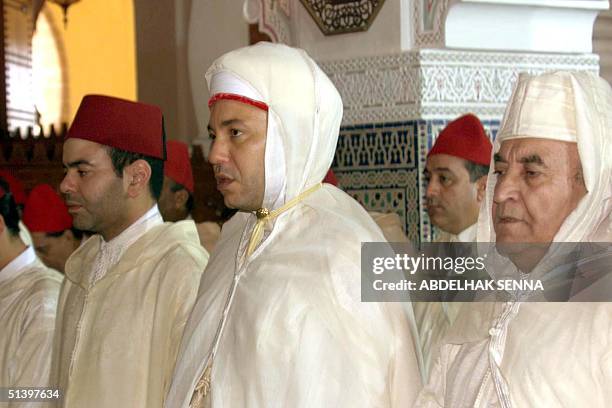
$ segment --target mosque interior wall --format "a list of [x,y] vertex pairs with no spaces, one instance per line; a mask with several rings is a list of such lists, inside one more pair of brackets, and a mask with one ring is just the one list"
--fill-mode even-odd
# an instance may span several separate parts
[[[321,65],[341,92],[344,105],[344,116],[333,166],[342,187],[369,210],[398,212],[410,241],[430,241],[436,234],[424,210],[424,182],[422,177],[427,152],[446,123],[464,113],[471,112],[480,117],[490,137],[494,138],[513,85],[520,71],[534,73],[557,69],[589,70],[598,73],[600,59],[591,52],[592,26],[598,12],[608,3],[596,0],[583,3],[584,9],[567,9],[562,2],[539,2],[551,5],[548,12],[535,0],[529,7],[518,1],[508,9],[491,0],[482,6],[482,13],[461,1],[436,0],[428,2],[401,0],[386,0],[367,31],[329,36],[324,35],[299,0],[245,0],[246,18],[275,41],[305,48]],[[512,28],[499,26],[513,22],[512,16],[497,22],[501,38],[491,38],[487,17],[492,10],[513,13],[515,18],[529,16],[528,25],[517,34]],[[572,26],[573,45],[562,53],[566,37],[542,34],[559,32],[572,18],[580,23]],[[203,106],[206,94],[194,96],[195,105]],[[457,15],[457,10],[467,16],[447,21],[448,15]],[[480,35],[478,44],[471,40]],[[511,36],[522,36],[513,42]],[[519,44],[512,48],[505,44]]]
[[[206,68],[222,53],[249,44],[249,23],[274,41],[304,48],[318,61],[339,89],[344,102],[344,116],[333,166],[343,188],[370,210],[398,212],[410,241],[428,241],[436,236],[424,211],[423,197],[425,188],[422,176],[427,152],[446,123],[463,113],[472,112],[481,118],[490,137],[494,138],[513,84],[520,72],[536,73],[554,69],[599,70],[608,80],[612,79],[612,11],[601,11],[607,4],[606,0],[589,0],[569,6],[562,0],[502,1],[511,4],[516,15],[530,14],[531,31],[525,29],[517,47],[503,46],[509,39],[483,35],[491,28],[484,23],[485,9],[500,7],[500,0],[484,0],[480,14],[468,0],[385,0],[367,31],[325,36],[299,0],[192,1],[172,0],[153,10],[145,0],[130,2],[87,0],[70,7],[68,25],[63,31],[56,29],[62,42],[68,103],[70,119],[82,95],[88,92],[107,93],[160,105],[165,113],[167,134],[170,139],[180,139],[207,147],[208,97],[204,76]],[[576,39],[571,48],[563,49],[564,37],[552,35],[572,19],[572,6],[580,19],[570,30]],[[17,57],[29,64],[30,43],[20,30],[5,30],[22,44]],[[45,16],[61,27],[61,13],[56,6],[47,4]],[[26,114],[26,122],[33,123],[35,110],[21,99],[19,109]],[[11,17],[19,16],[16,0],[11,0]],[[501,25],[510,23],[499,20],[500,36],[511,35]],[[14,77],[27,78],[28,73],[20,69]],[[110,30],[126,18],[121,30]]]
[[332,166],[342,187],[369,210],[386,212],[395,210],[402,220],[407,237],[414,242],[433,240],[437,232],[433,229],[425,211],[424,198],[426,186],[423,179],[426,157],[436,138],[447,123],[463,113],[471,112],[479,116],[490,138],[495,138],[504,110],[519,72],[537,73],[555,69],[598,71],[598,57],[593,55],[486,52],[472,52],[449,50],[419,50],[382,58],[372,57],[323,63],[322,68],[326,71],[341,93],[345,107],[344,116],[335,158]]

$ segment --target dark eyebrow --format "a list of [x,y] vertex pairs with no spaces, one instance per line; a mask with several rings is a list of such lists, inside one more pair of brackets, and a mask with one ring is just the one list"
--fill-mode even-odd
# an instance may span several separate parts
[[77,167],[81,165],[93,166],[91,163],[85,160],[78,160],[65,164],[64,165],[65,168],[73,168]]
[[243,125],[244,123],[242,120],[238,119],[231,119],[221,122],[221,126],[228,126],[232,125],[239,124]]
[[[222,121],[220,125],[222,126],[220,127],[225,127],[238,124],[240,125],[244,125],[244,121],[237,119],[233,118],[235,119],[230,119]],[[209,132],[214,132],[214,131],[210,125],[209,123],[208,127],[207,127]]]
[[504,162],[504,163],[506,162],[501,156],[499,153],[495,153],[494,156],[494,162]]
[[526,156],[520,159],[519,162],[523,164],[536,164],[541,166],[545,166],[544,162],[540,156],[536,154],[531,154],[533,155]]

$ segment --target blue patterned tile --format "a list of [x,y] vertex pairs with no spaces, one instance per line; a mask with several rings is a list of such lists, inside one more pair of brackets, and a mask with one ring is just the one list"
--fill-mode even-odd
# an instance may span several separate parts
[[[409,239],[415,243],[433,240],[436,234],[424,209],[424,195],[426,186],[422,174],[425,167],[426,155],[440,132],[450,120],[444,119],[434,119],[384,123],[371,123],[349,126],[341,128],[335,157],[332,166],[339,180],[341,187],[369,210],[385,212],[395,211],[404,223],[404,229]],[[483,124],[490,137],[495,137],[499,127],[499,120],[485,120]]]

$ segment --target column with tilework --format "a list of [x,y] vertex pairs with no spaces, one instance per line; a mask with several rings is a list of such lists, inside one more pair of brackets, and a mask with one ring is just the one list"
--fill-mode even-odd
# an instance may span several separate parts
[[598,71],[598,58],[591,54],[580,55],[463,51],[443,49],[426,49],[382,57],[371,57],[326,62],[321,65],[340,90],[345,107],[344,117],[333,167],[341,186],[368,209],[382,212],[396,211],[404,222],[406,235],[413,242],[430,241],[435,235],[424,208],[425,185],[423,178],[426,156],[437,136],[448,122],[465,113],[472,112],[480,118],[491,139],[495,137],[508,98],[519,72],[534,73],[558,69]]
[[423,176],[426,155],[439,133],[448,122],[465,113],[472,112],[481,119],[490,137],[494,138],[514,83],[520,72],[538,73],[550,70],[578,70],[599,71],[599,58],[592,51],[593,24],[599,12],[609,7],[607,0],[294,0],[244,0],[249,23],[254,23],[274,41],[304,48],[326,71],[341,93],[344,105],[344,116],[333,167],[341,186],[369,210],[385,212],[394,211],[401,217],[407,237],[413,242],[430,241],[436,235],[424,210],[425,186]]

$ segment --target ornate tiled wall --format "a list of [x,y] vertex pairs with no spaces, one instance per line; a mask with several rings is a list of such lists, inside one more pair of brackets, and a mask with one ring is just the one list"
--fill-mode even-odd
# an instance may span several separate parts
[[385,212],[394,211],[400,216],[409,239],[414,242],[431,240],[435,235],[424,209],[424,182],[422,177],[427,153],[440,132],[449,121],[464,113],[472,112],[480,117],[490,137],[495,137],[507,101],[519,72],[537,73],[555,69],[562,69],[598,71],[598,58],[593,55],[554,55],[438,50],[423,50],[392,56],[330,62],[321,64],[341,93],[345,109],[335,160],[332,166],[338,177],[341,187],[370,210]]
[[332,166],[339,180],[340,186],[370,210],[385,212],[394,211],[398,213],[411,239],[419,237],[418,216],[419,209],[418,188],[419,173],[418,154],[418,123],[415,121],[394,123],[346,126],[341,129],[335,160]]
[[[343,189],[370,210],[382,212],[398,212],[408,238],[414,242],[431,239],[433,231],[427,215],[424,210],[424,199],[423,194],[425,187],[422,175],[425,167],[426,155],[439,133],[449,120],[411,120],[413,121],[342,126],[334,162],[332,166]],[[499,126],[499,120],[484,120],[483,123],[489,135],[494,138]]]

